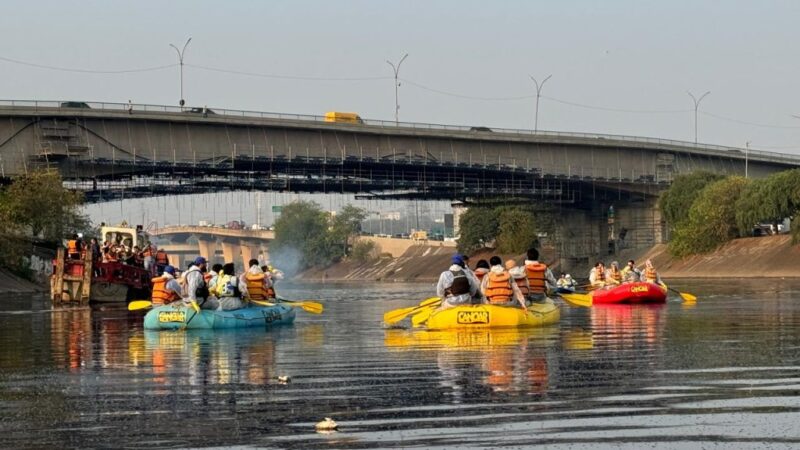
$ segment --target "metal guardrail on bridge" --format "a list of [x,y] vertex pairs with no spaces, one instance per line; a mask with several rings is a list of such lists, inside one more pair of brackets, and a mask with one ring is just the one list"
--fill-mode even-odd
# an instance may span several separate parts
[[[595,133],[567,132],[498,128],[493,127],[488,131],[474,131],[474,127],[466,126],[364,119],[362,124],[346,124],[353,127],[361,126],[380,127],[388,129],[410,129],[471,132],[477,135],[490,136],[497,134],[536,137],[571,138],[605,140],[658,145],[717,152],[734,152],[742,154],[736,156],[743,159],[747,153],[751,157],[796,163],[800,163],[800,155],[709,144],[704,144],[668,139],[634,136]],[[202,114],[202,107],[181,107],[162,105],[136,104],[104,102],[49,101],[27,100],[0,100],[0,107],[30,108],[36,111],[48,112],[55,109],[76,111],[101,111],[147,113]],[[255,118],[292,120],[335,124],[325,121],[324,116],[316,115],[291,114],[229,109],[212,107],[207,108],[209,117]],[[68,103],[87,107],[73,107],[61,106]]]

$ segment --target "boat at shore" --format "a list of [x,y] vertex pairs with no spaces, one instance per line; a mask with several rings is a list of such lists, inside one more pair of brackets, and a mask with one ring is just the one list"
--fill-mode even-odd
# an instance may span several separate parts
[[667,294],[667,290],[666,286],[648,282],[634,282],[632,283],[625,283],[617,286],[600,288],[591,292],[592,300],[592,304],[615,304],[624,303],[628,304],[639,303],[662,303],[666,302]]
[[557,323],[560,318],[560,310],[551,299],[546,299],[543,303],[533,303],[526,311],[517,306],[503,306],[487,304],[457,306],[432,313],[425,323],[425,327],[430,330],[492,328],[515,327],[539,327]]
[[144,316],[144,328],[148,330],[203,329],[225,329],[261,327],[268,329],[278,326],[292,324],[295,318],[295,307],[280,303],[269,306],[250,304],[243,308],[229,311],[213,310],[201,310],[197,312],[189,305],[179,302],[175,302],[171,304],[155,307]]

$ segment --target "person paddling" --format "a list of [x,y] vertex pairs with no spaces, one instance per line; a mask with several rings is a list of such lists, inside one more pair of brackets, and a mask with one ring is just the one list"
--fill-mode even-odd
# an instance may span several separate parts
[[437,286],[437,296],[443,299],[440,309],[447,309],[459,305],[470,304],[474,295],[478,292],[478,281],[470,271],[465,270],[466,265],[461,255],[457,254],[451,258],[452,265],[449,268],[441,273]]
[[605,276],[606,271],[603,262],[598,261],[595,265],[591,270],[589,276],[589,283],[592,288],[601,288],[606,285],[606,281]]
[[644,281],[656,284],[661,284],[661,280],[651,260],[649,258],[645,263],[645,268],[643,274],[643,281]]
[[550,268],[546,264],[539,262],[539,254],[538,250],[534,248],[530,248],[527,252],[527,258],[524,265],[526,275],[530,291],[529,298],[531,302],[541,302],[545,300],[547,291],[555,289],[557,282]]
[[497,256],[492,256],[489,261],[491,266],[489,272],[483,279],[481,286],[481,291],[489,304],[512,306],[516,301],[523,309],[527,310],[524,297],[508,271],[503,267],[501,258]]
[[621,273],[623,282],[637,282],[640,280],[641,274],[640,270],[635,267],[635,261],[632,259],[630,259],[622,270]]

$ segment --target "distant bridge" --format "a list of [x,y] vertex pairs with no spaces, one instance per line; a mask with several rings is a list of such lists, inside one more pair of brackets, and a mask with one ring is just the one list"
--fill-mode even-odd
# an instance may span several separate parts
[[747,163],[749,176],[759,177],[800,165],[800,156],[651,138],[594,134],[494,129],[365,120],[363,124],[325,122],[323,117],[214,109],[204,115],[200,110],[161,106],[96,103],[17,101],[0,101],[0,175],[6,177],[38,167],[57,167],[72,187],[85,191],[89,201],[105,201],[123,198],[236,190],[264,190],[347,193],[381,197],[459,199],[511,196],[590,207],[596,203],[655,196],[677,175],[699,169],[728,174],[744,174]]
[[[161,237],[169,240],[171,244],[160,246],[176,257],[187,256],[191,259],[198,255],[202,256],[212,263],[217,259],[217,251],[221,246],[223,262],[241,262],[240,268],[246,267],[250,259],[258,259],[260,254],[263,261],[269,259],[268,246],[275,236],[273,231],[267,230],[236,229],[217,227],[182,225],[152,229],[147,232],[152,236]],[[193,238],[197,241],[196,245],[185,244],[189,238]]]

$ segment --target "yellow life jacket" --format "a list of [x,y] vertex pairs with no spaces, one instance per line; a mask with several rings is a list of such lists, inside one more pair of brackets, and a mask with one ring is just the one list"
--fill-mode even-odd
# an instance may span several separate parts
[[268,292],[264,285],[265,274],[261,273],[254,274],[249,272],[245,274],[247,290],[249,298],[257,300],[266,300],[268,297]]
[[488,274],[488,283],[485,291],[485,295],[489,301],[489,303],[496,304],[503,304],[508,302],[513,297],[513,289],[511,285],[511,276],[506,270],[501,273],[498,273],[490,271]]
[[617,269],[613,266],[611,266],[610,270],[609,268],[611,278],[617,282],[618,284],[621,283],[622,279],[622,275],[621,271]]
[[644,277],[646,282],[656,283],[657,279],[657,273],[655,269],[651,267],[650,268],[646,267],[644,273]]
[[546,292],[546,277],[545,277],[547,266],[542,263],[533,263],[525,265],[526,274],[530,291],[531,293],[540,294]]
[[151,279],[152,287],[153,285],[151,300],[153,304],[160,305],[168,304],[179,299],[180,297],[178,293],[166,288],[166,284],[169,280],[164,277],[156,277]]

